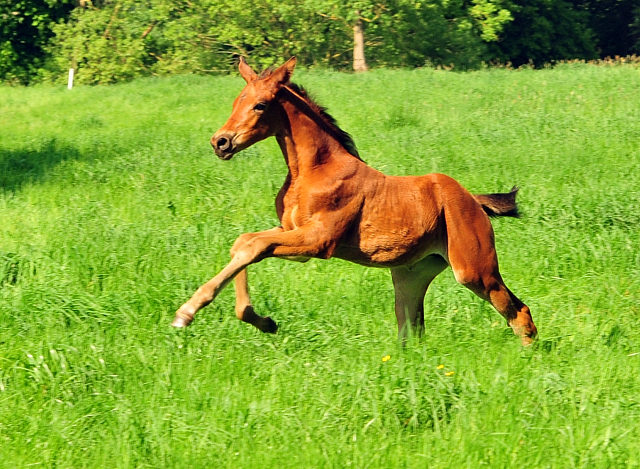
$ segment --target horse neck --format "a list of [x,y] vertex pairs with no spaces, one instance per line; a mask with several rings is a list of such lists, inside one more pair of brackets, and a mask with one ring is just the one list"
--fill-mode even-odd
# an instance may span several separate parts
[[292,92],[287,92],[280,101],[283,112],[281,130],[275,135],[280,146],[293,179],[310,175],[312,170],[340,159],[352,158],[331,132],[329,126],[303,99]]

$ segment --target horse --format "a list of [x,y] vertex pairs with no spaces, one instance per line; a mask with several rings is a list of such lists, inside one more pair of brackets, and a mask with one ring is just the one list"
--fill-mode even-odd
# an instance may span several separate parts
[[492,225],[489,217],[518,216],[515,187],[508,193],[473,195],[454,179],[441,173],[421,176],[388,176],[367,165],[360,157],[351,136],[338,127],[337,122],[300,87],[290,81],[297,59],[293,57],[279,67],[268,69],[258,74],[240,57],[239,72],[247,84],[234,101],[230,118],[213,136],[210,143],[219,159],[229,160],[237,153],[268,137],[275,136],[288,167],[288,174],[274,201],[280,226],[265,231],[241,234],[231,247],[231,261],[212,279],[198,289],[192,297],[177,310],[172,327],[189,326],[198,311],[210,303],[231,280],[235,278],[236,316],[265,333],[276,333],[277,325],[270,317],[257,315],[250,300],[246,268],[270,256],[303,262],[312,258],[328,259],[334,257],[367,266],[389,268],[394,286],[398,337],[404,343],[411,334],[421,335],[424,330],[424,296],[433,279],[450,265],[458,282],[492,305],[501,314],[524,345],[531,344],[537,333],[529,308],[506,287],[499,270]]

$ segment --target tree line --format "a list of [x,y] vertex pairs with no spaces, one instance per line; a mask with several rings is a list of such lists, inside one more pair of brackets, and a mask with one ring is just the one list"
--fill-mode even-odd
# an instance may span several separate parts
[[181,73],[226,73],[233,69],[240,55],[247,57],[257,68],[267,66],[295,54],[303,65],[342,69],[364,70],[368,67],[416,67],[428,65],[472,69],[488,62],[510,63],[515,67],[525,64],[537,66],[569,59],[591,59],[640,53],[640,2],[635,0],[333,0],[0,0],[0,80],[16,84],[64,80],[66,69],[76,68],[78,82],[90,84],[119,82],[139,76]]

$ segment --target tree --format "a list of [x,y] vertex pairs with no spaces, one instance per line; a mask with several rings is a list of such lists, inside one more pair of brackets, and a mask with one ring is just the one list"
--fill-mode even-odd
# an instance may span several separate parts
[[496,40],[505,23],[512,19],[509,11],[501,7],[503,0],[429,0],[418,2],[410,0],[394,0],[382,2],[371,0],[307,0],[307,4],[318,10],[318,14],[342,24],[345,31],[353,31],[353,69],[357,71],[366,70],[365,45],[373,62],[379,65],[403,66],[422,66],[427,63],[448,65],[455,64],[464,68],[477,66],[480,62],[485,48],[483,43]]
[[640,3],[636,0],[571,0],[576,9],[588,13],[588,24],[595,34],[596,49],[601,57],[627,56],[640,51],[635,48],[640,38],[637,31],[634,34],[633,23],[640,21]]
[[558,60],[575,59],[592,59],[597,57],[593,32],[588,25],[588,12],[576,10],[570,2],[563,0],[511,0],[507,7],[512,13],[515,20],[505,25],[501,39],[490,46],[490,57],[518,66],[529,63],[539,66]]
[[631,25],[631,33],[635,43],[632,48],[632,52],[640,55],[640,5],[635,8],[634,13],[634,19]]
[[306,2],[307,7],[317,11],[318,15],[336,22],[344,26],[345,30],[351,30],[353,33],[353,56],[352,67],[355,72],[362,72],[368,69],[365,56],[365,24],[373,22],[377,20],[382,16],[390,14],[390,10],[385,3],[378,2],[374,0],[348,0],[344,1],[328,0],[313,1]]
[[0,80],[12,83],[29,83],[44,64],[47,58],[46,45],[53,34],[51,28],[53,23],[67,17],[74,7],[73,3],[69,0],[0,0]]
[[367,69],[364,52],[366,46],[367,60],[379,66],[417,66],[445,64],[465,68],[478,66],[485,48],[483,38],[491,40],[496,38],[504,23],[510,19],[509,12],[498,7],[500,0],[437,0],[418,2],[407,0],[376,1],[372,0],[199,0],[102,0],[74,10],[67,21],[53,27],[55,35],[48,50],[52,56],[49,76],[61,80],[67,68],[77,68],[77,83],[111,83],[142,75],[185,72],[218,73],[234,70],[239,56],[246,56],[255,66],[266,67],[292,55],[298,55],[302,65],[320,65],[341,69],[355,65],[356,69]]

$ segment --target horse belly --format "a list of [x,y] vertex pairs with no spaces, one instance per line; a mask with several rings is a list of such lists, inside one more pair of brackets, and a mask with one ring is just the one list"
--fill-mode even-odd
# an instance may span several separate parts
[[337,250],[335,256],[350,261],[365,265],[387,267],[412,264],[431,254],[444,254],[445,244],[436,226],[428,230],[414,224],[385,229],[364,221],[359,228],[358,232],[347,237]]

